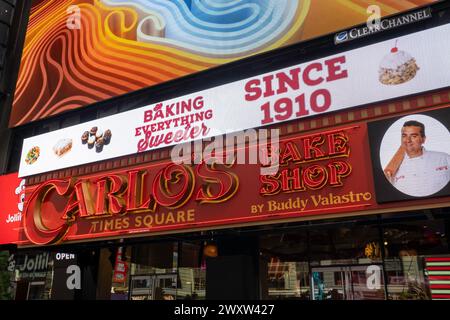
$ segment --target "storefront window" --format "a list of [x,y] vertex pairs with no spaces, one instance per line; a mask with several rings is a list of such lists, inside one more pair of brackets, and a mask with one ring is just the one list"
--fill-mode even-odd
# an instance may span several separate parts
[[[406,221],[389,223],[383,226],[384,237],[387,254],[385,263],[388,288],[389,299],[397,299],[420,300],[436,298],[440,298],[448,292],[442,285],[448,285],[442,277],[446,277],[445,270],[447,268],[445,258],[449,254],[448,245],[448,238],[446,230],[448,230],[448,220],[438,219],[428,219],[431,217],[427,217],[416,221]],[[442,276],[438,272],[443,272]]]
[[206,269],[205,256],[203,251],[205,243],[201,241],[195,241],[191,242],[185,242],[181,243],[179,273],[180,283],[180,287],[178,295],[180,299],[191,299],[196,300],[201,299],[205,299],[206,293]]
[[309,233],[310,254],[311,266],[343,265],[351,265],[377,263],[381,262],[382,256],[380,248],[379,233],[376,225],[361,225],[349,223],[345,225],[337,225],[333,227],[325,227],[319,226],[311,229]]
[[163,300],[186,299],[204,299],[206,286],[206,269],[201,251],[203,249],[201,240],[194,242],[171,242],[137,245],[131,246],[130,280],[129,281],[130,287],[129,298],[133,300]]
[[174,242],[166,242],[162,243],[141,244],[132,246],[130,273],[130,300],[161,300],[169,296],[177,299],[178,284],[177,263],[178,247],[178,243]]
[[450,299],[450,264],[449,241],[450,220],[445,209],[432,210],[361,218],[357,221],[342,221],[318,223],[307,227],[290,228],[288,232],[282,232],[262,235],[260,239],[261,254],[267,263],[266,282],[269,297],[274,299],[353,300],[406,299],[411,300],[422,299]]
[[53,276],[53,261],[49,252],[35,251],[37,252],[26,252],[11,254],[8,259],[7,271],[11,272],[12,276],[11,279],[13,298],[16,300],[45,300],[50,299]]
[[261,237],[260,244],[260,248],[263,258],[267,264],[267,280],[268,295],[269,299],[310,299],[310,291],[309,268],[307,253],[307,236],[305,232],[289,232],[281,234],[267,235]]
[[375,219],[366,219],[366,224],[358,224],[354,222],[318,225],[300,228],[296,230],[283,233],[265,235],[261,237],[261,252],[268,263],[267,280],[268,294],[269,298],[280,299],[341,300],[385,299],[385,292],[380,235],[380,230]]
[[119,247],[115,249],[112,253],[113,255],[111,261],[113,264],[112,277],[111,300],[127,300],[129,291],[130,265],[131,249],[130,245],[125,247]]

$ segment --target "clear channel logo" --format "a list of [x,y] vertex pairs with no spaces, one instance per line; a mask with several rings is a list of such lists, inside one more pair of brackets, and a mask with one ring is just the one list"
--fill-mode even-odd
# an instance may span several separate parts
[[335,37],[335,43],[339,43],[344,42],[348,40],[348,32],[346,31],[345,31],[338,33]]

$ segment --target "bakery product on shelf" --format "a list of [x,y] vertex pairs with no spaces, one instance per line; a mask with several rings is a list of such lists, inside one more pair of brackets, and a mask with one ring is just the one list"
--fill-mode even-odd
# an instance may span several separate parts
[[417,64],[415,59],[408,53],[404,51],[400,50],[395,46],[382,60],[380,64],[379,73],[379,80],[382,84],[389,85],[396,85],[404,83],[412,79],[416,76],[418,70],[420,69]]
[[56,155],[60,157],[68,152],[72,149],[72,139],[61,139],[54,145],[53,150]]

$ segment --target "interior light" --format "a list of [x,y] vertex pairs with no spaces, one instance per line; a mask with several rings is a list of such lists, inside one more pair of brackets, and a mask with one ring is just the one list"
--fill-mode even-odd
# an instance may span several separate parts
[[218,249],[216,243],[212,242],[206,242],[204,247],[203,252],[204,256],[211,257],[217,257],[218,255]]

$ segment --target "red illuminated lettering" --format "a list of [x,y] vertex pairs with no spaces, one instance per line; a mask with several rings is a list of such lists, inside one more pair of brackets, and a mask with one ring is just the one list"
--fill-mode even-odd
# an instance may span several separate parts
[[[195,199],[201,203],[220,203],[229,199],[237,192],[239,184],[239,178],[233,173],[225,171],[221,171],[216,168],[216,161],[209,164],[202,163],[197,168],[197,173],[205,182],[198,191]],[[229,168],[233,165],[224,165],[225,167]],[[205,173],[200,172],[204,169]]]

